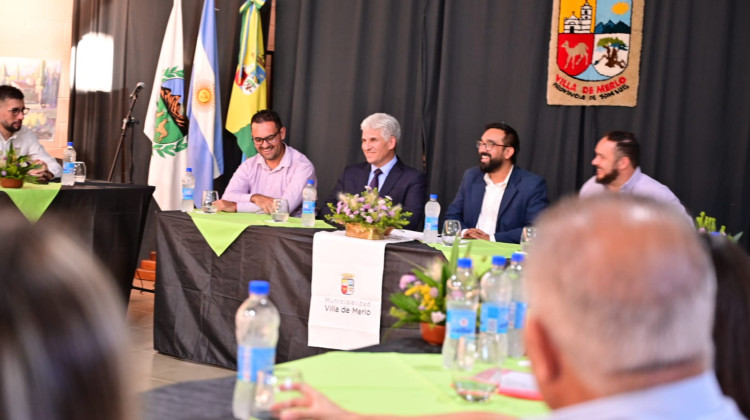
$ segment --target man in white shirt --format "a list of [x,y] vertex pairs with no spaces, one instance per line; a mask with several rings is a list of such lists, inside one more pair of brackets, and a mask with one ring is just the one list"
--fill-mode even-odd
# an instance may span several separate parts
[[42,181],[48,181],[53,178],[61,176],[62,168],[53,157],[48,154],[33,132],[22,125],[24,117],[29,111],[25,106],[23,93],[18,89],[12,86],[2,85],[0,89],[0,142],[0,151],[4,156],[10,148],[11,143],[20,155],[29,155],[34,163],[41,165],[41,168],[30,171],[30,175],[36,176]]
[[548,205],[546,182],[543,178],[515,166],[520,147],[518,134],[512,127],[504,123],[491,123],[486,126],[485,131],[480,140],[476,142],[480,160],[478,167],[468,169],[464,174],[461,185],[454,200],[448,208],[444,219],[459,220],[462,225],[464,238],[481,239],[500,242],[519,243],[523,227],[532,224],[537,215]]

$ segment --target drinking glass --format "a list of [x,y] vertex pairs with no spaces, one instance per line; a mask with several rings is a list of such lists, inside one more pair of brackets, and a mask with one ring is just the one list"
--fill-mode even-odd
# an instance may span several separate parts
[[85,182],[87,172],[85,163],[81,161],[78,161],[74,162],[74,178],[75,182]]
[[477,341],[475,337],[460,337],[457,343],[455,358],[451,371],[452,377],[452,385],[459,396],[466,401],[475,402],[483,402],[488,400],[497,389],[498,383],[494,381],[494,373],[497,369],[492,364],[483,362],[478,358],[477,347],[476,345]]
[[289,216],[289,210],[288,201],[285,199],[273,199],[273,210],[271,214],[274,222],[286,222]]
[[536,229],[532,226],[527,226],[523,228],[522,234],[520,239],[520,243],[522,252],[527,253],[530,245],[536,237]]
[[214,202],[218,201],[219,197],[218,192],[214,190],[204,190],[203,192],[201,204],[202,204],[202,211],[208,214],[212,214],[217,212],[217,208],[214,204]]
[[275,403],[285,401],[300,396],[299,392],[289,389],[292,383],[302,383],[302,377],[301,372],[297,369],[280,366],[275,366],[272,372],[258,371],[252,412],[253,418],[264,419],[277,419],[280,413],[270,410]]
[[452,245],[457,238],[459,238],[461,230],[461,225],[459,221],[450,219],[449,220],[445,220],[443,229],[442,238],[443,242],[447,245]]

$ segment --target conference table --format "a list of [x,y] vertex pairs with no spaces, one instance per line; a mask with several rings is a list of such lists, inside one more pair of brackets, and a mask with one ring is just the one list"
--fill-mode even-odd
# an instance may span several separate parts
[[[438,346],[429,353],[414,353],[380,352],[378,346],[358,352],[343,352],[335,351],[283,364],[300,372],[303,381],[314,387],[343,408],[363,414],[419,415],[426,416],[446,413],[483,411],[521,417],[542,415],[548,411],[546,404],[540,401],[522,399],[496,394],[484,403],[469,402],[460,398],[451,386],[451,371],[444,369]],[[141,395],[141,418],[147,420],[169,418],[211,419],[232,419],[232,400],[235,377],[229,376],[224,378],[175,384],[152,390]],[[515,359],[508,359],[502,367],[527,373],[530,369]]]
[[[80,239],[81,243],[98,258],[114,277],[118,291],[126,306],[129,299],[133,276],[138,262],[138,255],[149,206],[154,186],[112,183],[103,181],[87,181],[73,186],[62,186],[39,220],[41,222],[53,222],[66,228]],[[4,190],[0,190],[0,208],[21,211]]]

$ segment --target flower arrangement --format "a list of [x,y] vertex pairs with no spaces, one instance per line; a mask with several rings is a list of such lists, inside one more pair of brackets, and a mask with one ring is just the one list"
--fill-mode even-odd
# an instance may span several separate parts
[[[426,323],[438,325],[445,325],[446,313],[446,288],[447,281],[456,270],[459,251],[459,242],[455,241],[451,249],[450,257],[447,262],[437,259],[427,268],[417,266],[412,270],[412,274],[405,274],[401,277],[399,287],[402,291],[390,294],[390,300],[393,305],[390,310],[390,315],[399,319],[392,327],[397,328],[406,323]],[[466,252],[467,257],[470,253],[471,243]]]
[[20,155],[19,156],[11,141],[7,152],[4,156],[0,157],[0,177],[5,178],[22,180],[30,182],[36,182],[37,177],[29,174],[31,170],[42,168],[42,165],[30,162],[30,156],[26,155]]
[[718,231],[716,228],[716,218],[708,216],[705,212],[701,212],[699,216],[695,218],[696,226],[699,232],[704,233],[715,234],[729,237],[729,238],[735,242],[739,240],[743,233],[742,232],[732,235],[726,232],[726,226],[722,225]]
[[325,216],[328,220],[342,225],[357,224],[367,228],[374,228],[384,231],[389,228],[400,228],[408,224],[407,218],[413,214],[402,209],[401,205],[394,205],[390,196],[380,197],[377,190],[366,186],[366,190],[359,194],[354,195],[340,192],[336,207],[331,203],[327,204],[332,213]]

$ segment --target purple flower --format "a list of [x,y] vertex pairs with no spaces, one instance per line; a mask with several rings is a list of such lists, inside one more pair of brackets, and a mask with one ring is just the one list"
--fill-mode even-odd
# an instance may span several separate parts
[[389,211],[388,214],[389,217],[393,217],[395,216],[395,212],[393,211]]
[[438,312],[432,312],[431,315],[432,322],[436,324],[442,322],[447,317],[442,312],[436,311]]
[[373,218],[370,216],[366,216],[365,219],[368,222],[366,223],[371,223],[373,222]]
[[0,172],[2,175],[3,176],[7,176],[7,172],[4,170],[1,172]]
[[399,283],[399,288],[403,290],[404,290],[413,282],[417,280],[416,276],[413,274],[405,274],[401,276]]
[[388,209],[388,207],[384,205],[381,205],[380,208],[380,210],[387,211]]
[[424,305],[420,305],[418,308],[418,310],[423,311],[426,309]]
[[437,288],[433,287],[431,287],[429,292],[431,297],[433,298],[437,298],[439,293]]
[[365,198],[363,197],[361,197],[357,200],[360,202],[365,202]]

